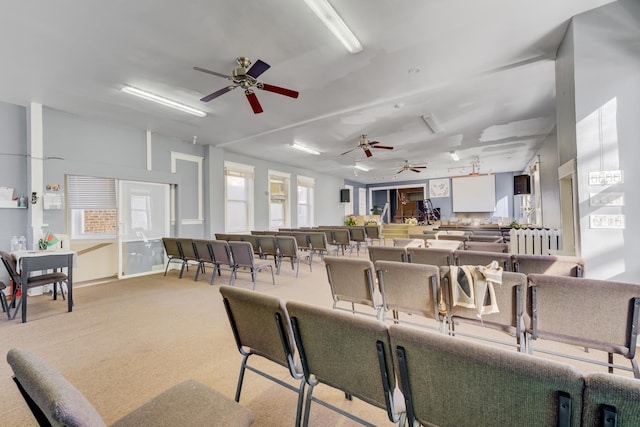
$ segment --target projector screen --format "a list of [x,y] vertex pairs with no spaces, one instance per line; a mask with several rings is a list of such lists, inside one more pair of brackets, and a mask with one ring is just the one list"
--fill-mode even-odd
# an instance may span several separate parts
[[495,196],[495,175],[485,175],[458,177],[452,177],[452,190],[453,212],[494,212],[496,203]]

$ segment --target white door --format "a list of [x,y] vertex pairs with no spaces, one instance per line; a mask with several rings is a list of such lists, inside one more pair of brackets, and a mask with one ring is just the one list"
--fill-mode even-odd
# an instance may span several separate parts
[[122,278],[143,275],[163,271],[165,262],[162,238],[168,236],[170,231],[170,208],[169,185],[153,183],[128,181],[119,181],[119,234],[119,260],[118,277]]

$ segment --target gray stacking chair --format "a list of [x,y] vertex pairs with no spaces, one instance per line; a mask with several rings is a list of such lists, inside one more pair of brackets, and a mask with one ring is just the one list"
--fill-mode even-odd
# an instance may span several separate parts
[[296,270],[296,278],[298,276],[301,258],[305,256],[299,249],[296,238],[292,236],[279,236],[276,237],[279,252],[278,255],[277,274],[280,274],[281,266],[284,258],[289,258],[292,268]]
[[182,273],[186,262],[183,255],[179,244],[177,238],[163,237],[162,239],[166,255],[168,259],[165,270],[164,275],[166,276],[170,263],[181,263],[180,277],[182,277]]
[[232,276],[230,285],[233,285],[235,276],[240,272],[245,272],[250,274],[254,290],[256,285],[257,274],[268,268],[270,269],[273,285],[275,285],[273,266],[268,260],[259,259],[254,257],[252,245],[248,242],[236,241],[232,241],[228,243],[231,252],[235,270],[235,274]]
[[209,244],[210,240],[198,239],[193,239],[194,250],[197,255],[199,263],[199,267],[195,275],[194,280],[197,281],[199,277],[200,272],[205,273],[205,265],[209,264],[213,267],[212,276],[210,280],[210,284],[213,284],[213,280],[216,273],[220,274],[219,273],[219,269],[214,257],[211,251]]
[[431,265],[442,266],[448,266],[454,263],[453,251],[449,249],[435,248],[417,248],[409,247],[407,250],[408,261],[411,263]]
[[352,242],[355,242],[358,254],[360,251],[361,245],[364,245],[365,252],[367,249],[367,239],[365,229],[363,226],[350,226],[349,229]]
[[[228,286],[221,286],[220,291],[239,353],[243,356],[234,400],[239,403],[244,379],[245,370],[251,371],[299,394],[296,415],[296,427],[300,424],[302,412],[302,405],[304,397],[305,383],[293,336],[289,315],[283,301],[277,297]],[[263,370],[249,364],[249,358],[254,355],[271,361],[287,369],[292,378],[300,381],[299,387],[295,387],[268,373]]]
[[248,234],[244,234],[242,235],[241,236],[241,241],[245,241],[251,243],[253,248],[254,254],[255,255],[261,258],[262,258],[262,255],[260,251],[260,245],[259,247],[258,237],[255,235]]
[[469,241],[465,241],[464,244],[464,249],[467,250],[478,251],[491,252],[504,253],[508,253],[509,249],[508,243],[495,243],[491,242]]
[[405,426],[403,398],[396,387],[394,371],[390,351],[387,327],[383,322],[358,316],[354,316],[315,306],[288,301],[287,308],[291,317],[292,328],[299,351],[304,374],[308,387],[306,395],[303,427],[310,424],[312,401],[320,404],[364,425],[373,426],[364,420],[339,408],[332,404],[313,395],[314,387],[319,384],[324,384],[344,392],[349,399],[353,396],[376,407],[385,409],[389,420],[401,426]]
[[[402,322],[424,327],[428,327],[443,332],[443,316],[439,313],[438,302],[438,290],[440,286],[440,268],[435,266],[388,261],[376,261],[374,265],[377,273],[379,287],[383,302],[382,319],[387,320],[388,312],[392,312],[394,322]],[[433,320],[437,323],[433,325],[400,319],[399,312],[414,314]]]
[[342,255],[344,255],[347,248],[349,250],[349,254],[351,257],[353,250],[357,245],[354,241],[352,241],[349,228],[343,228],[333,229],[333,236],[334,240],[332,244],[336,246],[336,255],[338,255],[338,251],[341,251]]
[[[518,351],[525,352],[525,313],[527,286],[527,278],[523,273],[503,272],[501,284],[494,287],[495,295],[499,309],[498,313],[485,314],[478,318],[477,309],[451,305],[452,293],[449,278],[449,267],[442,267],[441,272],[443,279],[443,287],[450,335],[463,336],[516,347]],[[466,332],[457,327],[461,323],[471,324],[501,331],[514,338],[506,340],[496,339],[481,335]]]
[[402,247],[371,246],[369,249],[369,257],[372,262],[381,261],[383,260],[388,261],[404,262],[408,262],[407,249],[408,248]]
[[321,232],[312,232],[308,233],[311,250],[310,257],[310,270],[312,265],[314,255],[319,253],[321,261],[324,261],[324,257],[328,251],[328,244],[326,234]]
[[444,427],[513,426],[535,427],[540,426],[579,427],[584,383],[583,375],[576,367],[556,361],[545,359],[431,332],[426,330],[403,325],[389,325],[389,331],[393,354],[401,388],[406,400],[408,425],[435,425]]
[[[188,272],[189,262],[197,264],[196,276],[201,265],[200,264],[199,258],[195,250],[192,239],[178,238],[177,240],[182,252],[185,267]],[[181,269],[180,278],[182,278],[183,272],[184,269]]]
[[[640,378],[640,373],[635,356],[640,314],[640,285],[602,280],[549,275],[545,274],[528,274],[529,290],[527,307],[528,317],[526,318],[527,346],[529,353],[542,352],[608,367],[610,374],[614,368],[633,372],[636,378]],[[608,363],[564,352],[534,347],[532,342],[537,339],[541,339],[600,350],[608,353]],[[614,364],[613,354],[620,354],[631,362],[631,367]]]
[[376,310],[376,317],[379,317],[382,304],[382,299],[375,280],[375,268],[373,263],[368,260],[328,256],[324,259],[329,283],[333,300],[333,309],[347,310],[338,306],[338,302],[346,302],[351,303],[351,312],[356,313],[355,304],[361,304],[371,307]]
[[506,253],[465,250],[455,250],[454,255],[455,265],[489,265],[493,260],[497,261],[504,271],[512,271],[511,264],[511,255]]
[[373,243],[374,240],[377,240],[379,245],[382,244],[382,245],[386,244],[385,241],[384,236],[381,234],[379,225],[365,225],[365,231],[367,239],[371,241]]
[[[56,370],[38,356],[28,351],[14,348],[7,353],[7,360],[14,373],[14,380],[37,421],[40,426],[91,427],[107,426],[97,411],[79,390],[70,383]],[[172,387],[114,423],[113,427],[142,426],[167,427],[182,426],[191,427],[210,426],[250,426],[254,418],[252,412],[208,386],[190,379]]]
[[[236,268],[232,258],[232,256],[228,242],[221,240],[211,240],[209,243],[213,257],[215,261],[217,270],[220,275],[222,269],[230,271],[229,284],[232,284],[235,277]],[[214,276],[213,274],[210,283],[213,284],[214,280]]]
[[260,248],[261,259],[266,259],[270,256],[272,257],[277,269],[278,267],[279,259],[279,255],[276,236],[275,235],[259,235],[257,239],[258,244]]
[[557,276],[580,277],[584,277],[585,261],[582,257],[570,256],[542,255],[522,254],[511,254],[512,270],[526,274],[544,274]]
[[640,380],[602,373],[593,373],[586,376],[583,402],[582,427],[640,426]]

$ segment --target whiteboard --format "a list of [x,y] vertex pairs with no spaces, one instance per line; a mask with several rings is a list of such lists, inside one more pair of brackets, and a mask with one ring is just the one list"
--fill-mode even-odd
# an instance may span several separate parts
[[496,203],[495,190],[495,175],[485,175],[458,177],[452,178],[452,190],[453,212],[494,212]]

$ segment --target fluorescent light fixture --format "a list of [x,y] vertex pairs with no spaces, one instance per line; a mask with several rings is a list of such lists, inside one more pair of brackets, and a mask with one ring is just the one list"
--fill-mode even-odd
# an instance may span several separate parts
[[436,134],[443,132],[442,128],[432,113],[430,113],[422,116],[422,118],[433,133]]
[[306,4],[345,47],[352,55],[363,50],[362,45],[327,0],[305,0]]
[[200,117],[205,117],[207,114],[203,111],[194,108],[170,99],[162,97],[146,91],[133,87],[125,85],[121,90],[122,92],[137,96],[177,110],[191,114]]
[[359,165],[355,165],[354,167],[359,170],[367,172],[371,170],[370,169],[366,167]]
[[320,155],[321,153],[315,150],[305,146],[298,143],[294,143],[290,145],[292,148],[311,154],[316,155]]
[[456,151],[451,151],[450,154],[452,160],[457,162],[458,160],[459,162],[460,158]]

